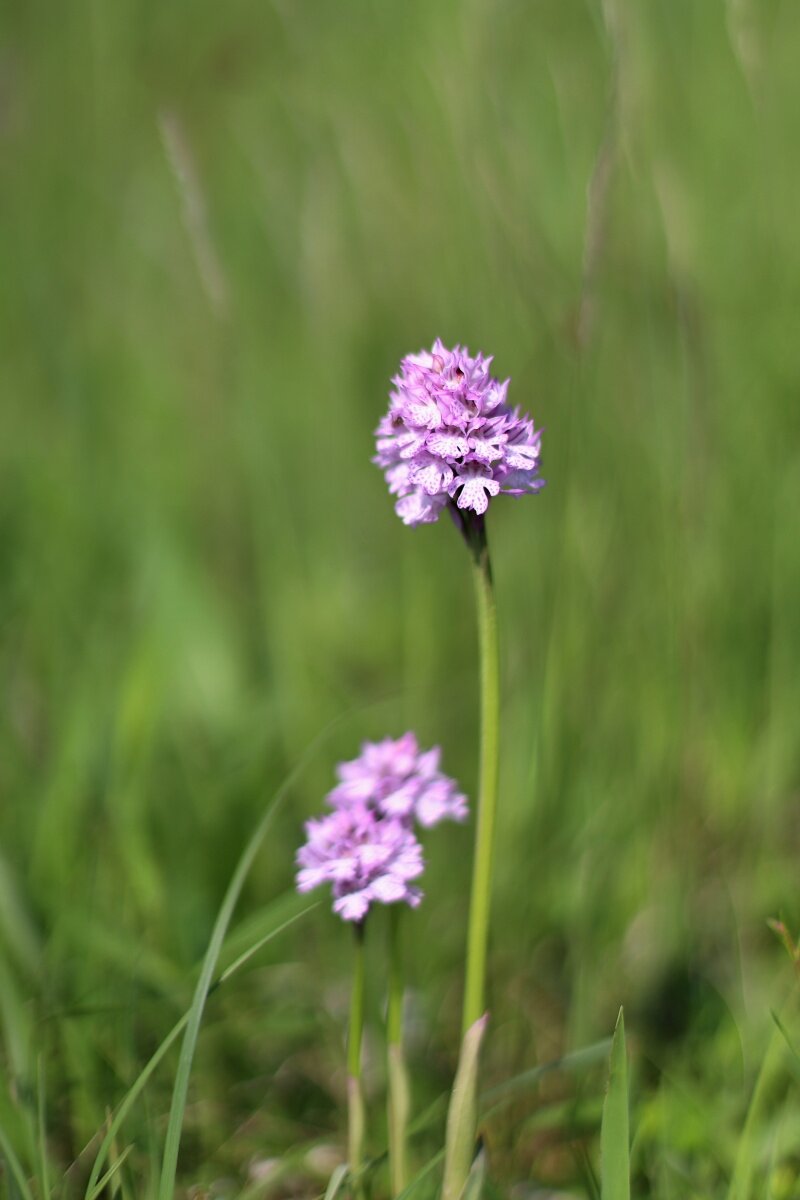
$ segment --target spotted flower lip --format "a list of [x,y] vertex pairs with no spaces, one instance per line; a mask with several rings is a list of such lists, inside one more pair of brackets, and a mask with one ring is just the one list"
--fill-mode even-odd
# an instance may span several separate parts
[[414,833],[414,824],[429,828],[446,819],[464,821],[468,812],[466,798],[459,792],[455,781],[440,772],[440,749],[421,750],[415,735],[411,731],[398,738],[364,743],[358,758],[338,764],[337,783],[326,799],[333,811],[305,823],[306,841],[297,853],[297,890],[303,893],[328,883],[332,886],[334,911],[346,921],[363,922],[372,904],[406,903],[416,908],[423,895],[412,883],[423,872],[422,848]]
[[471,356],[465,347],[446,348],[438,338],[430,351],[406,355],[394,380],[389,409],[376,430],[377,453],[373,461],[384,470],[389,490],[397,497],[395,509],[405,524],[414,525],[434,522],[450,501],[460,509],[484,515],[491,499],[501,493],[516,496],[535,493],[545,485],[538,473],[542,432],[535,429],[532,419],[506,403],[509,380],[500,382],[490,374],[491,357]]

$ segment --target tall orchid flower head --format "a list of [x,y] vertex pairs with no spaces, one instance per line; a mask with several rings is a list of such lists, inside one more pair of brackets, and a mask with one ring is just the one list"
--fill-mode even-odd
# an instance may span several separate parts
[[360,757],[337,766],[338,783],[326,798],[333,812],[306,823],[306,842],[297,853],[297,889],[303,893],[330,882],[333,891],[334,911],[347,921],[363,922],[373,902],[387,904],[404,902],[415,908],[421,900],[421,892],[412,883],[423,871],[422,848],[414,833],[415,823],[429,828],[446,819],[462,821],[467,817],[467,803],[454,781],[439,771],[440,748],[422,751],[413,732],[399,738],[363,743]]
[[450,501],[460,509],[480,515],[486,512],[490,499],[501,493],[517,496],[538,492],[545,484],[538,474],[541,436],[528,417],[506,403],[509,379],[501,383],[490,374],[491,357],[471,356],[466,348],[457,346],[450,351],[437,339],[431,350],[405,356],[394,379],[389,409],[376,430],[377,453],[373,461],[384,470],[390,492],[397,497],[395,508],[404,523],[411,525],[434,522]]

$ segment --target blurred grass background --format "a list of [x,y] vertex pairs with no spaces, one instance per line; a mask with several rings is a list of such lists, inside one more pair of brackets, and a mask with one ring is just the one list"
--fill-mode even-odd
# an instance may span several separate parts
[[[245,891],[242,928],[289,890],[301,826],[362,738],[415,728],[471,793],[476,775],[476,653],[467,557],[450,525],[404,530],[369,456],[399,357],[440,337],[491,353],[514,398],[546,428],[542,496],[493,506],[490,523],[502,626],[504,733],[488,1082],[606,1036],[624,1003],[635,1060],[634,1162],[642,1195],[721,1196],[771,1022],[792,982],[792,967],[765,922],[780,913],[797,929],[800,672],[800,225],[799,221],[800,8],[789,0],[605,0],[530,0],[177,2],[5,0],[0,20],[0,867],[0,1006],[5,1074],[0,1119],[24,1157],[39,1074],[45,1074],[50,1152],[66,1171],[185,1006],[228,876],[267,800],[316,735],[336,721],[293,789]],[[210,1003],[192,1086],[181,1165],[183,1182],[235,1193],[285,1153],[326,1152],[341,1139],[342,1051],[349,941],[323,904]],[[470,829],[430,836],[426,903],[415,917],[411,1047],[418,1110],[449,1086],[457,1045]],[[490,1125],[494,1176],[518,1197],[544,1186],[589,1196],[602,1082],[556,1078]],[[798,1196],[797,1089],[776,1093],[757,1150],[764,1195]],[[133,1123],[129,1180],[144,1179],[163,1134],[171,1077],[163,1071]],[[382,948],[372,945],[373,1088],[379,1097]],[[315,1195],[300,1171],[271,1194]]]

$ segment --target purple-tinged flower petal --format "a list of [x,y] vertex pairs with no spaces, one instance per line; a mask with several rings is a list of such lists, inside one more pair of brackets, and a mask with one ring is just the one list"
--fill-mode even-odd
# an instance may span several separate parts
[[411,480],[411,470],[409,464],[405,462],[401,462],[391,466],[386,470],[385,475],[389,488],[391,494],[403,496],[413,487]]
[[442,778],[436,781],[421,794],[416,803],[416,817],[420,825],[427,829],[446,819],[462,822],[468,817],[467,797],[457,792],[452,780]]
[[456,783],[439,770],[441,751],[437,746],[422,752],[414,734],[409,732],[397,739],[386,738],[379,742],[364,742],[358,758],[341,764],[336,768],[339,782],[326,799],[333,808],[362,807],[382,818],[398,819],[410,825],[416,822],[429,828],[443,819],[463,820],[467,813],[465,796],[459,794]]
[[489,470],[474,463],[467,463],[451,483],[449,491],[450,495],[457,498],[457,506],[462,509],[471,509],[480,515],[487,511],[489,496],[497,495],[501,486],[492,476]]
[[417,393],[410,396],[406,402],[405,411],[410,424],[428,429],[436,429],[442,422],[442,415],[434,400],[421,389]]
[[368,889],[356,892],[345,894],[334,901],[333,910],[345,920],[359,922],[365,918],[370,905],[370,894]]
[[430,435],[426,440],[426,448],[431,454],[446,459],[458,459],[467,453],[469,447],[468,440],[465,434],[457,430],[447,428]]
[[477,460],[487,463],[494,463],[504,457],[504,444],[507,440],[505,434],[491,432],[484,436],[479,433],[471,435],[468,440],[468,447]]
[[503,489],[504,493],[515,497],[536,493],[545,486],[546,481],[532,472],[514,471],[505,477]]
[[535,470],[537,466],[540,450],[538,438],[529,443],[507,444],[505,454],[505,460],[509,468],[513,470]]
[[405,524],[412,525],[427,523],[431,523],[437,520],[442,509],[447,502],[447,493],[433,497],[418,489],[396,502],[395,509]]
[[411,479],[414,484],[420,486],[430,496],[435,496],[446,491],[453,477],[453,472],[450,466],[442,459],[425,452],[416,455],[409,465]]
[[420,779],[427,779],[437,774],[441,758],[441,751],[439,747],[435,746],[428,751],[419,753],[415,765],[416,773]]
[[[373,461],[385,471],[390,492],[398,498],[395,507],[404,524],[415,525],[434,522],[450,500],[479,514],[485,512],[490,498],[502,492],[516,495],[538,491],[542,485],[537,476],[541,436],[530,419],[507,405],[508,380],[500,382],[490,374],[492,357],[472,356],[461,345],[449,350],[438,338],[431,350],[405,356],[394,382],[389,411],[382,419],[376,431],[377,453]],[[468,470],[477,465],[477,474]],[[520,472],[529,476],[521,480]]]

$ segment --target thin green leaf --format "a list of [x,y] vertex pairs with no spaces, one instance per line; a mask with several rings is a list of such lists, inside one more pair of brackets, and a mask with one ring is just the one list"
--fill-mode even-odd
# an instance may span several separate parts
[[39,1185],[43,1197],[48,1197],[50,1192],[46,1133],[46,1080],[43,1055],[39,1054],[37,1066],[37,1094],[38,1137]]
[[220,958],[220,973],[224,974],[228,967],[242,954],[258,943],[264,935],[269,935],[276,926],[308,907],[308,897],[297,893],[294,889],[290,889],[257,910],[244,917],[228,934]]
[[325,1193],[324,1200],[335,1200],[343,1185],[348,1176],[349,1169],[347,1163],[342,1163],[337,1166],[332,1174],[327,1188]]
[[443,1200],[458,1200],[466,1183],[473,1159],[477,1121],[477,1080],[480,1048],[488,1017],[484,1015],[469,1028],[463,1039],[447,1120],[445,1169],[442,1194]]
[[189,1081],[200,1027],[213,976],[226,933],[245,880],[273,818],[278,798],[270,804],[241,856],[216,920],[190,1010],[178,1064],[164,1147],[161,1176],[158,1194],[159,1200],[173,1200],[179,1148],[188,1093]]
[[104,1190],[109,1183],[117,1174],[121,1167],[133,1148],[132,1143],[121,1153],[97,1183],[90,1194],[88,1200],[95,1200]]
[[627,1060],[623,1013],[620,1009],[611,1050],[609,1083],[604,1103],[601,1130],[601,1200],[630,1200],[629,1108],[627,1074]]
[[418,1188],[445,1157],[445,1150],[441,1150],[422,1168],[411,1182],[397,1198],[397,1200],[410,1200]]
[[156,1068],[188,1023],[189,1011],[179,1019],[154,1053],[121,1102],[110,1124],[101,1144],[86,1187],[85,1200],[91,1200],[103,1165],[108,1155],[115,1137]]
[[408,1132],[410,1137],[413,1137],[429,1128],[436,1123],[442,1113],[446,1111],[448,1097],[447,1093],[442,1093],[420,1114],[409,1124]]
[[[90,1200],[98,1182],[100,1172],[117,1134],[156,1068],[187,1025],[190,1015],[188,1010],[174,1026],[156,1050],[120,1103],[103,1139],[90,1175],[85,1194],[85,1200]],[[213,991],[225,982],[236,972],[262,947],[318,905],[314,903],[285,921],[271,932],[263,937],[247,952],[230,965],[209,991]]]
[[262,936],[251,946],[243,952],[222,972],[217,981],[211,988],[210,993],[222,985],[266,945],[276,937],[278,933],[282,932],[302,917],[319,907],[322,901],[316,901],[310,904],[307,903],[300,911],[294,913],[278,926]]
[[612,1045],[612,1038],[608,1038],[516,1075],[481,1095],[482,1105],[492,1105],[491,1110],[483,1110],[485,1116],[490,1112],[494,1113],[506,1099],[510,1099],[520,1091],[528,1089],[539,1083],[545,1076],[558,1071],[571,1071],[590,1066],[606,1059]]
[[485,1150],[481,1149],[472,1165],[465,1185],[461,1195],[461,1200],[480,1200],[483,1193],[487,1167]]
[[800,1057],[788,1031],[785,1026],[781,1018],[776,1012],[772,1011],[771,1014],[773,1021],[780,1032],[792,1057],[796,1060],[800,1061]]
[[774,1022],[781,1034],[789,1051],[787,1062],[788,1069],[790,1070],[796,1082],[800,1082],[800,1056],[786,1028],[777,1013],[773,1011],[771,1014]]
[[21,1165],[8,1138],[4,1129],[0,1125],[0,1147],[6,1159],[11,1176],[16,1183],[23,1200],[34,1200],[33,1195],[26,1179]]
[[240,857],[217,916],[190,1009],[177,1069],[163,1154],[158,1200],[173,1200],[179,1149],[191,1071],[201,1023],[212,979],[228,928],[245,881],[274,816],[293,783],[320,742],[327,734],[327,730],[316,739],[273,797]]
[[583,1182],[588,1194],[588,1200],[601,1200],[600,1191],[595,1171],[585,1144],[581,1143],[572,1143],[571,1150],[572,1157],[582,1176]]

